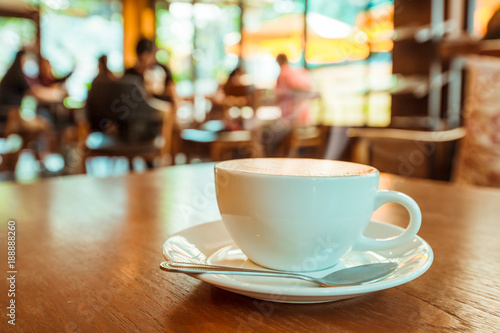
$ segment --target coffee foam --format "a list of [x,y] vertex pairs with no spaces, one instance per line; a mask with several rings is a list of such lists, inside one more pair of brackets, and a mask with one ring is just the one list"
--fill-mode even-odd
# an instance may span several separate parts
[[268,175],[285,176],[318,177],[331,177],[354,176],[358,176],[377,172],[377,169],[372,167],[354,163],[338,161],[314,159],[273,158],[259,158],[255,159],[238,159],[221,162],[216,165],[217,169],[229,170],[239,172]]

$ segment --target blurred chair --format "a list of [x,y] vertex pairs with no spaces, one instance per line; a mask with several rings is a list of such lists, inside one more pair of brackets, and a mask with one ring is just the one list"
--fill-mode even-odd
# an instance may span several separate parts
[[21,150],[24,146],[24,142],[21,136],[17,135],[19,134],[4,135],[5,131],[1,131],[0,138],[0,180],[14,180],[14,173],[19,154]]
[[449,180],[454,154],[454,143],[465,136],[465,130],[461,128],[439,131],[423,131],[383,128],[352,128],[347,131],[347,135],[354,140],[351,159],[355,162],[374,166],[381,171],[405,176]]
[[231,159],[235,156],[242,156],[255,158],[259,157],[263,157],[263,149],[260,143],[260,139],[256,135],[256,134],[250,131],[230,131],[226,132],[220,132],[216,140],[211,145],[211,150],[210,152],[212,161],[219,161]]
[[170,103],[147,98],[139,83],[134,79],[125,78],[118,80],[99,80],[94,82],[89,93],[86,107],[88,120],[88,124],[80,125],[80,132],[85,131],[86,125],[91,133],[85,136],[85,157],[105,156],[110,157],[126,157],[130,163],[134,157],[141,157],[151,165],[155,160],[170,157],[172,141],[172,131],[175,119],[175,115]]
[[226,131],[214,132],[209,130],[195,129],[186,129],[181,132],[183,150],[186,155],[188,164],[194,154],[202,158],[208,155],[211,161],[218,161],[242,157],[263,157],[263,150],[259,140],[254,132],[250,131]]
[[210,158],[210,144],[215,141],[217,137],[217,133],[209,130],[195,129],[185,129],[180,131],[180,149],[186,156],[186,163],[190,163],[194,156],[201,159]]
[[288,156],[295,158],[300,156],[300,150],[304,148],[311,148],[315,149],[314,155],[310,157],[323,158],[326,149],[327,139],[328,141],[329,126],[319,125],[317,126],[299,127],[294,129],[290,135],[289,150]]
[[468,73],[465,97],[464,122],[467,133],[459,149],[453,180],[459,183],[484,186],[500,187],[500,59],[496,57],[482,56],[475,56],[468,59]]
[[314,150],[312,154],[310,152],[303,157],[322,158],[324,158],[330,127],[322,124],[323,115],[320,111],[315,122],[319,125],[307,125],[310,121],[312,106],[312,101],[321,104],[321,95],[316,92],[303,91],[305,92],[296,92],[294,96],[294,105],[298,119],[291,132],[285,140],[278,145],[277,156],[284,156],[296,158],[302,157],[302,151],[306,149],[309,151]]
[[218,88],[218,89],[213,96],[205,96],[212,104],[212,108],[206,116],[208,120],[223,120],[228,121],[230,120],[235,121],[230,114],[230,111],[233,107],[240,108],[247,106],[254,108],[255,106],[255,89],[253,85],[225,85]]
[[53,128],[45,119],[33,115],[33,118],[24,119],[19,108],[15,106],[10,108],[6,123],[1,125],[0,133],[0,171],[4,171],[13,172],[17,163],[20,151],[27,148],[33,152],[37,159],[41,159],[49,151],[40,143],[44,142],[47,147],[53,134]]

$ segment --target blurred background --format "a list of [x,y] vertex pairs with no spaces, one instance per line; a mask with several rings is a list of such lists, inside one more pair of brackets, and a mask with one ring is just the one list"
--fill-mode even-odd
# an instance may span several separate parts
[[[497,78],[476,57],[486,57],[497,68],[495,38],[485,38],[500,0],[390,0],[261,0],[179,1],[147,0],[0,0],[0,80],[12,68],[19,50],[24,50],[22,69],[30,88],[18,105],[5,104],[0,145],[0,180],[30,182],[46,177],[80,174],[103,177],[179,164],[256,156],[281,156],[341,159],[374,165],[382,171],[407,176],[467,182],[479,185],[498,186],[498,168],[485,170],[484,164],[496,165],[496,121],[481,120],[481,139],[474,139],[470,131],[476,117],[468,117],[467,101],[475,99],[474,109],[491,109],[477,89],[495,94]],[[145,103],[169,113],[157,131],[155,140],[130,139],[132,125],[140,122],[127,115],[128,125],[113,121],[113,115],[101,116],[99,126],[92,126],[93,107],[103,114],[125,106],[135,112],[142,104],[122,91],[113,95],[114,88],[128,69],[141,68],[137,43],[142,39],[154,42],[154,63],[168,69],[166,73],[153,69],[141,74]],[[115,86],[100,86],[97,90],[115,96],[108,104],[92,90],[102,55]],[[158,98],[154,92],[155,81],[166,81],[173,89],[166,98]],[[276,59],[281,53],[288,61],[285,69]],[[477,153],[488,149],[495,153],[486,153],[478,162]],[[294,87],[294,80],[308,83],[300,88]],[[156,105],[153,96],[169,105]],[[122,135],[113,136],[114,125]],[[465,119],[473,119],[470,127]]]

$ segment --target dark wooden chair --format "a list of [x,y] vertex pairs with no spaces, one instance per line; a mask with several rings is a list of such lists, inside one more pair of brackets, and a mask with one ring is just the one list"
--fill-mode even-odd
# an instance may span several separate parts
[[454,144],[465,136],[465,129],[460,127],[454,129],[438,131],[423,131],[386,128],[352,128],[347,131],[347,135],[353,139],[352,158],[354,162],[371,165],[384,172],[413,177],[449,180],[450,176],[454,152]]
[[212,161],[219,161],[241,157],[263,157],[263,150],[259,140],[254,132],[242,130],[240,131],[222,131],[216,132],[208,130],[198,129],[186,129],[181,132],[181,136],[185,153],[187,158],[188,164],[194,154],[199,157],[208,157]]
[[148,98],[137,80],[125,77],[119,80],[99,80],[94,82],[89,94],[86,107],[88,123],[80,126],[81,129],[87,127],[90,132],[85,136],[84,153],[85,158],[98,156],[117,157],[126,157],[130,162],[136,157],[141,157],[151,165],[156,159],[170,158],[172,133],[175,118],[175,114],[170,103]]
[[327,141],[328,140],[329,126],[319,125],[318,126],[300,127],[294,128],[290,136],[289,141],[289,151],[288,156],[293,158],[300,157],[300,150],[304,148],[314,148],[314,153],[311,157],[319,158],[323,158],[325,153]]

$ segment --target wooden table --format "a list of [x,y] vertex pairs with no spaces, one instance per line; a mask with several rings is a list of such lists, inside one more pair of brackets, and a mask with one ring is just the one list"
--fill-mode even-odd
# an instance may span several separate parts
[[[184,228],[220,218],[214,196],[212,164],[173,167],[147,173],[104,179],[75,176],[42,181],[29,185],[6,183],[0,184],[0,231],[2,268],[0,332],[315,332],[497,332],[500,327],[500,220],[500,190],[456,186],[451,184],[382,175],[380,188],[402,190],[417,200],[423,210],[423,223],[419,234],[434,248],[435,260],[430,270],[416,280],[398,287],[343,301],[309,305],[283,304],[260,301],[224,291],[188,276],[165,273],[158,266],[162,259],[162,244],[169,235]],[[7,227],[9,219],[16,220],[16,327],[7,323]],[[373,218],[401,225],[407,222],[407,214],[404,209],[389,204],[378,210]]]
[[183,150],[187,156],[188,164],[191,159],[191,152],[196,152],[203,157],[203,150],[208,151],[210,156],[210,161],[219,161],[229,159],[234,152],[240,155],[245,155],[248,157],[263,157],[263,149],[258,139],[254,137],[255,134],[250,131],[244,130],[215,132],[207,130],[189,129],[184,129],[180,135],[182,140]]

